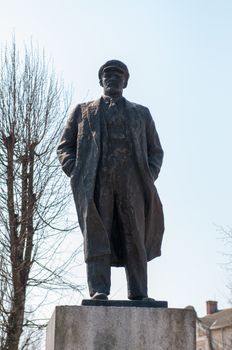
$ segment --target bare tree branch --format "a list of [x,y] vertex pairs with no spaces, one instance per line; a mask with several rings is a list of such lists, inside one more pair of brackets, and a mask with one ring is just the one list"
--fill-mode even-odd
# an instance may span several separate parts
[[[75,260],[75,254],[69,257],[67,261],[62,260],[58,262],[60,247],[65,237],[75,226],[69,224],[65,218],[65,209],[70,200],[70,194],[66,180],[62,174],[56,158],[56,147],[70,104],[70,93],[65,90],[62,82],[46,62],[45,56],[31,46],[25,49],[23,57],[17,51],[15,39],[11,44],[1,51],[0,66],[0,349],[8,350],[28,349],[36,332],[44,326],[43,322],[32,321],[27,300],[28,294],[32,288],[51,289],[65,289],[70,288],[79,291],[80,287],[70,280],[68,272],[69,264]],[[24,330],[23,343],[21,335]],[[34,330],[27,332],[28,327]]]

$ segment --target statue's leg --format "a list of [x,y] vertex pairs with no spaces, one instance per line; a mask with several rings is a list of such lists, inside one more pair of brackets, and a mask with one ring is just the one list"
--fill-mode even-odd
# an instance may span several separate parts
[[138,222],[136,216],[135,218],[136,212],[134,209],[132,214],[132,211],[128,209],[127,205],[124,205],[123,211],[124,227],[123,233],[124,245],[124,256],[125,268],[128,286],[128,299],[141,299],[147,297],[147,257],[145,248],[144,243],[144,228],[143,222]]
[[97,293],[102,293],[106,295],[110,295],[110,255],[105,255],[103,256],[95,257],[91,259],[87,262],[87,276],[89,291],[90,296],[92,297]]
[[[110,236],[112,225],[113,220],[114,200],[111,179],[108,172],[104,172],[101,168],[99,170],[95,187],[94,199],[96,207],[98,211],[110,240]],[[110,295],[110,288],[111,280],[110,282],[111,268],[111,258],[110,253],[109,255],[97,256],[88,260],[87,263],[87,277],[90,296],[92,297],[96,294],[102,293],[106,295]]]
[[145,234],[144,198],[141,184],[133,165],[128,164],[126,173],[124,170],[123,175],[118,177],[118,185],[117,208],[120,216],[124,253],[124,258],[126,274],[128,286],[128,299],[141,299],[147,297],[147,256],[144,242]]

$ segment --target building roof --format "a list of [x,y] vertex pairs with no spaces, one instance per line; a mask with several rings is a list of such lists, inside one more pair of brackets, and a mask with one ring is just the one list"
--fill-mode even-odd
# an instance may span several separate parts
[[216,312],[212,314],[207,315],[199,319],[203,324],[203,325],[212,330],[213,329],[223,328],[231,326],[232,328],[232,308],[231,308]]

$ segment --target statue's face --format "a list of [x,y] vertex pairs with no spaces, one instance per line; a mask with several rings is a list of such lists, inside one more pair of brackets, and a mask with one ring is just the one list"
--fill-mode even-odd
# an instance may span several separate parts
[[104,91],[104,94],[108,96],[113,97],[121,96],[124,87],[126,82],[125,79],[125,75],[119,70],[112,68],[110,68],[103,72],[101,83],[103,87]]

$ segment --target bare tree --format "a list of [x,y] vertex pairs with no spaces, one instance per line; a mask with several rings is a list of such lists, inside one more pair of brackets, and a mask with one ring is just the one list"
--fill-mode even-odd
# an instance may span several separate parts
[[[67,269],[70,261],[57,262],[56,253],[65,235],[71,228],[65,219],[65,208],[70,199],[66,181],[60,170],[56,157],[56,147],[70,103],[70,94],[64,89],[63,84],[49,67],[43,55],[31,45],[29,49],[25,47],[23,57],[18,53],[14,39],[11,44],[1,49],[0,74],[0,269],[0,345],[2,350],[18,350],[23,329],[27,326],[37,327],[42,325],[31,318],[31,312],[27,305],[28,294],[32,288],[59,289],[70,287],[79,290],[78,286],[67,278]],[[27,349],[28,337],[20,349]]]

